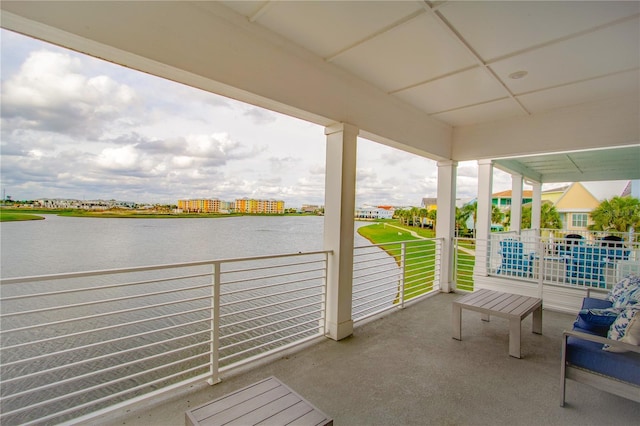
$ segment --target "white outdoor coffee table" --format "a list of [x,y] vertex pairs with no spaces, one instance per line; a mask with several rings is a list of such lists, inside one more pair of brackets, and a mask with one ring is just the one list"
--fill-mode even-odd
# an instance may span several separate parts
[[481,289],[462,297],[453,302],[453,338],[461,341],[461,325],[462,309],[480,312],[484,321],[489,321],[490,314],[509,319],[509,355],[521,359],[521,322],[528,314],[533,313],[532,333],[542,334],[542,299],[484,289]]

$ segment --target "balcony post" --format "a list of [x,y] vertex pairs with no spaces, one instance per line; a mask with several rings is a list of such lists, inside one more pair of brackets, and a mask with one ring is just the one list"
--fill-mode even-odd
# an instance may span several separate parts
[[541,223],[541,183],[532,181],[527,183],[532,184],[532,200],[531,223],[531,229],[538,229],[538,236],[541,236],[539,230],[542,228]]
[[356,157],[358,129],[350,124],[339,123],[325,128],[326,142],[325,210],[324,231],[324,249],[333,251],[328,263],[326,309],[326,331],[329,337],[335,340],[340,340],[351,335],[353,331],[352,310],[352,289],[353,267],[356,168]]
[[520,235],[521,231],[522,205],[523,191],[523,175],[512,173],[511,176],[512,182],[511,209],[511,215],[509,231],[513,231]]
[[477,207],[476,230],[476,260],[474,268],[474,275],[483,276],[488,276],[488,266],[489,255],[491,248],[490,236],[492,197],[493,171],[493,162],[490,160],[478,160],[478,192]]
[[453,161],[439,161],[437,164],[438,168],[437,205],[436,238],[442,238],[440,274],[440,288],[442,292],[450,292],[454,290],[455,285],[455,281],[453,277],[453,254],[452,245],[455,229],[455,210],[456,190],[457,162]]

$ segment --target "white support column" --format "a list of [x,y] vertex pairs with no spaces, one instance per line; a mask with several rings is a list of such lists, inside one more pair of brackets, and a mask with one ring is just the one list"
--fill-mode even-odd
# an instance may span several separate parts
[[324,249],[334,251],[329,257],[327,284],[326,327],[328,337],[338,341],[353,334],[353,322],[351,317],[352,297],[355,197],[356,175],[356,156],[358,129],[351,125],[340,123],[325,128],[325,133],[327,137],[326,146],[325,207],[324,232]]
[[541,183],[537,182],[529,182],[532,186],[532,193],[533,191],[532,200],[531,223],[531,228],[539,230],[541,229],[541,202],[542,204],[541,195]]
[[455,210],[456,190],[457,162],[451,161],[442,161],[437,163],[438,167],[437,206],[436,237],[443,239],[440,276],[440,287],[442,292],[450,292],[454,290],[455,281],[453,277],[453,256],[452,245],[455,229]]
[[474,274],[484,276],[488,275],[489,244],[491,221],[492,195],[493,173],[493,162],[490,160],[478,160],[478,191],[477,208],[476,231],[476,258]]
[[522,207],[523,183],[523,176],[519,174],[512,174],[512,185],[511,208],[510,207],[511,213],[510,226],[509,231],[513,231],[520,234],[521,230]]

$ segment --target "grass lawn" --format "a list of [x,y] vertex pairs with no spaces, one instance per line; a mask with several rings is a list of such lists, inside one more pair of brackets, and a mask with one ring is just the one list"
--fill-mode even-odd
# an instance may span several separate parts
[[19,213],[13,212],[7,212],[0,210],[0,222],[18,221],[39,220],[43,220],[44,217],[32,214]]
[[[406,251],[405,300],[406,300],[432,290],[434,285],[435,275],[435,241],[427,240],[409,244]],[[400,241],[411,241],[420,239],[410,234],[413,232],[425,238],[434,238],[436,233],[432,230],[401,225],[397,222],[386,221],[359,228],[358,232],[374,244],[382,244],[384,249],[395,258],[397,263],[400,264]],[[458,250],[457,254],[456,282],[459,289],[473,291],[473,271],[475,260],[474,255]],[[459,241],[460,246],[471,250],[475,249],[474,241]]]
[[[432,290],[434,285],[435,273],[435,258],[434,253],[436,245],[435,241],[422,239],[411,235],[411,230],[419,234],[417,229],[402,226],[392,222],[381,222],[359,228],[358,232],[374,244],[382,244],[382,248],[395,258],[399,266],[401,261],[401,241],[416,241],[408,244],[405,253],[405,285],[404,296],[406,300]],[[434,231],[423,230],[430,232]]]

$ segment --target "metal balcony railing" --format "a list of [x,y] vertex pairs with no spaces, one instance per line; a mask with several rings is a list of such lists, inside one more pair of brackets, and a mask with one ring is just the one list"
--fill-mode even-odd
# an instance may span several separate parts
[[455,277],[456,289],[464,291],[473,291],[474,287],[474,282],[473,277],[476,258],[476,240],[472,238],[453,238],[453,266]]
[[435,291],[439,290],[439,284],[442,246],[442,239],[420,239],[355,247],[354,254],[353,292],[352,319],[356,322],[394,308],[402,308],[407,300]]
[[[0,366],[2,385],[0,424],[55,424],[88,419],[197,382],[216,383],[221,373],[325,335],[325,317],[329,251],[314,252],[209,261],[7,279],[0,280]],[[353,318],[357,321],[402,305],[405,301],[438,290],[442,242],[436,239],[422,239],[391,244],[360,246],[354,251]]]
[[1,424],[44,424],[65,422],[104,409],[109,409],[198,381],[215,382],[221,372],[324,334],[324,316],[328,251],[65,274],[1,280],[0,346],[2,383]]

